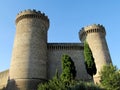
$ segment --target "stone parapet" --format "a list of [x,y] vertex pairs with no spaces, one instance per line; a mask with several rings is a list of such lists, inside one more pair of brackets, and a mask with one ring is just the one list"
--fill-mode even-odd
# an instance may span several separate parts
[[91,33],[95,33],[99,32],[105,35],[106,35],[106,32],[104,26],[99,24],[92,24],[92,25],[84,27],[80,30],[79,35],[81,41],[84,37],[86,37],[87,34]]
[[16,24],[21,20],[25,18],[31,18],[42,19],[46,24],[47,22],[46,26],[47,24],[47,28],[49,28],[49,21],[48,16],[45,15],[45,13],[41,13],[41,11],[37,11],[33,9],[34,10],[29,9],[27,10],[22,11],[19,13],[18,14],[16,17],[16,22],[15,20]]
[[83,43],[48,43],[47,46],[48,50],[83,50]]

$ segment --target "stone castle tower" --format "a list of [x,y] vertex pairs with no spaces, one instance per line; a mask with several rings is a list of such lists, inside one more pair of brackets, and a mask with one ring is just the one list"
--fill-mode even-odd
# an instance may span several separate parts
[[105,37],[106,33],[105,28],[101,25],[97,24],[99,25],[93,24],[95,25],[88,26],[81,29],[80,34],[80,39],[83,43],[85,39],[88,43],[92,51],[94,59],[95,59],[96,66],[97,70],[97,74],[94,76],[94,80],[95,82],[99,82],[99,73],[101,69],[103,66],[103,65],[112,63],[109,51]]
[[92,51],[94,56],[97,69],[97,73],[94,77],[94,82],[99,82],[99,72],[104,64],[112,63],[111,62],[111,60],[109,52],[105,38],[105,28],[101,25],[92,25],[85,27],[80,30],[79,36],[82,43],[48,43],[47,40],[47,33],[49,26],[49,20],[47,16],[39,11],[33,10],[26,10],[24,11],[19,13],[16,18],[16,33],[13,50],[12,54],[12,58],[10,68],[9,70],[1,72],[0,74],[0,78],[2,82],[0,84],[0,88],[2,87],[6,87],[10,90],[36,90],[38,84],[45,81],[51,79],[54,75],[57,68],[59,73],[61,73],[61,57],[63,54],[67,54],[71,57],[74,62],[76,67],[77,73],[76,79],[87,81],[90,81],[92,78],[87,74],[84,63],[84,54],[83,52],[84,48],[83,43],[86,39]]
[[47,33],[49,26],[49,21],[47,17],[48,16],[46,16],[40,12],[36,12],[35,10],[31,11],[32,10],[26,10],[28,11],[24,11],[18,14],[16,18],[16,33],[13,50],[11,66],[10,67],[10,83],[14,83],[20,87],[21,89],[22,90],[35,90],[32,88],[35,88],[37,84],[43,81],[47,80]]

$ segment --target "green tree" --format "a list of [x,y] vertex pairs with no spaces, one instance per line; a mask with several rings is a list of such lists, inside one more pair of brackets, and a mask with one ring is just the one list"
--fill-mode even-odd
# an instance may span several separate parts
[[100,82],[102,86],[103,87],[108,90],[120,90],[120,73],[118,69],[117,69],[115,65],[114,67],[111,63],[110,65],[106,65],[102,67],[104,68],[101,70],[100,75],[101,79]]
[[72,57],[70,57],[67,55],[63,55],[62,58],[62,69],[61,80],[67,83],[74,79],[75,79],[76,75],[76,71],[74,63],[71,58]]
[[96,67],[92,53],[92,52],[87,42],[85,40],[84,45],[84,53],[85,63],[86,69],[88,74],[93,77],[93,75],[95,75],[97,71]]
[[38,89],[39,90],[68,90],[70,87],[71,86],[75,83],[73,83],[74,81],[72,80],[74,80],[76,76],[76,72],[74,63],[71,58],[67,55],[63,55],[62,58],[62,72],[60,76],[60,78],[58,73],[57,69],[55,75],[52,80],[50,80],[47,82],[43,84],[39,84]]
[[62,80],[56,78],[52,78],[54,79],[50,80],[47,82],[43,84],[39,84],[38,86],[38,90],[67,90],[67,88],[68,88]]
[[48,83],[41,84],[38,86],[38,90],[106,90],[99,87],[100,86],[95,85],[92,83],[88,83],[80,81],[74,81],[74,80],[69,83],[69,85],[66,85],[62,80],[58,79],[52,79],[51,81],[50,79]]
[[62,80],[60,80],[58,72],[58,70],[56,70],[55,76],[50,80],[48,82],[41,84],[38,85],[38,90],[67,90],[67,88],[65,84]]

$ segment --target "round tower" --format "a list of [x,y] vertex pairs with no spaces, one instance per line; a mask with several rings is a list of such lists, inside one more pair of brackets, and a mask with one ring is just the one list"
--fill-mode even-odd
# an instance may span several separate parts
[[100,73],[102,66],[103,68],[103,65],[112,63],[109,51],[105,37],[106,36],[106,32],[104,27],[102,25],[98,24],[99,25],[93,24],[94,25],[87,26],[81,29],[79,33],[80,38],[81,42],[84,42],[85,39],[88,43],[92,51],[93,55],[93,56],[95,60],[97,71],[96,75],[94,77],[94,81],[95,83],[99,83],[100,78],[99,71]]
[[[23,90],[36,90],[38,83],[42,82],[46,80],[47,80],[47,33],[49,26],[49,20],[47,16],[44,15],[46,14],[39,12],[41,11],[31,10],[26,10],[19,13],[16,18],[16,33],[13,50],[11,63],[10,70],[10,81],[9,81],[12,88],[8,90],[19,90],[17,89]],[[14,89],[15,87],[16,89]]]

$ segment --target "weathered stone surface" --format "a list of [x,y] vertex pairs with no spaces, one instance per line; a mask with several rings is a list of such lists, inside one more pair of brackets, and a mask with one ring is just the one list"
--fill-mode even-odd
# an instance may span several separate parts
[[7,71],[0,72],[0,90],[1,90],[5,87],[6,87],[8,81],[9,71],[10,70],[5,70]]
[[61,58],[63,54],[66,54],[70,56],[74,62],[76,67],[77,73],[76,79],[86,80],[84,81],[91,79],[87,73],[85,68],[84,61],[83,48],[83,44],[81,43],[48,43],[48,47],[49,45],[48,50],[48,79],[51,79],[55,74],[56,69],[58,69],[59,74],[61,74]]
[[[37,82],[44,80],[47,80],[47,31],[49,27],[49,21],[47,17],[45,15],[35,11],[36,10],[27,10],[23,12],[21,12],[18,16],[17,14],[16,23],[16,33],[13,50],[12,57],[12,59],[10,69],[10,79],[9,83],[13,83],[11,81],[11,80],[15,80],[14,81],[18,87],[19,88],[25,88],[27,89],[25,90],[30,90],[34,88],[29,87],[31,83],[29,82],[33,81],[35,86],[37,87]],[[24,83],[25,81],[25,84],[21,84]],[[21,81],[22,83],[19,82]],[[8,84],[10,85],[12,84]]]
[[38,11],[32,10],[25,10],[17,15],[16,20],[16,33],[13,50],[11,63],[10,70],[5,71],[0,73],[0,89],[1,89],[7,86],[7,90],[36,90],[37,88],[38,83],[40,83],[52,78],[55,74],[57,68],[60,75],[61,71],[61,58],[63,54],[66,54],[70,56],[74,62],[76,67],[77,72],[77,76],[76,79],[87,81],[91,80],[92,78],[87,74],[84,63],[84,56],[83,49],[84,51],[83,43],[85,39],[86,39],[89,44],[94,56],[97,69],[97,73],[94,77],[94,82],[99,82],[100,78],[99,77],[99,72],[104,64],[112,63],[111,60],[105,37],[106,34],[105,29],[102,25],[96,25],[96,24],[85,27],[80,31],[80,35],[79,36],[82,43],[48,43],[47,40],[47,33],[49,26],[49,20],[47,16],[45,16],[45,14]]
[[85,40],[87,41],[92,51],[94,59],[95,59],[96,66],[97,70],[97,74],[94,76],[94,80],[95,82],[99,82],[99,77],[100,79],[99,75],[99,71],[100,72],[103,66],[103,65],[112,63],[109,51],[105,37],[106,34],[105,29],[103,26],[98,24],[99,25],[94,24],[83,28],[82,29],[80,32],[80,40],[83,42]]

